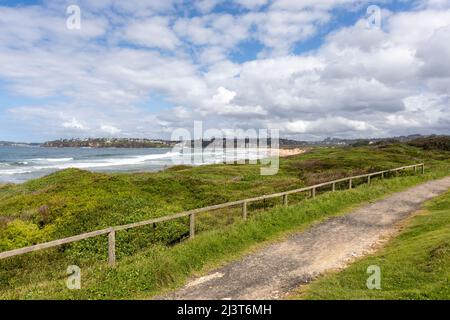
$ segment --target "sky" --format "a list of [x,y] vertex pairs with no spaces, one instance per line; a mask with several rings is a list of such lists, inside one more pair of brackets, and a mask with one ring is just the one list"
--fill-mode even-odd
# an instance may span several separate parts
[[[163,0],[96,0],[0,1],[0,140],[37,142],[61,138],[92,137],[128,137],[169,138],[176,128],[192,129],[194,121],[203,121],[203,127],[222,130],[237,129],[278,129],[282,137],[306,140],[316,140],[328,137],[350,138],[383,137],[413,134],[450,134],[450,0],[382,0],[376,1],[356,0]],[[73,21],[73,11],[66,12],[71,4],[80,7],[80,28],[68,28],[67,23]],[[367,9],[374,4],[380,9],[380,20],[373,20],[373,11]]]

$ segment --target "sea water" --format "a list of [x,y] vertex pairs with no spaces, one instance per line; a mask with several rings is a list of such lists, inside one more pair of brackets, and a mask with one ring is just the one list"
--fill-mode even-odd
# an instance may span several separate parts
[[[62,148],[26,147],[0,146],[0,183],[19,183],[47,175],[56,171],[71,168],[77,168],[91,171],[104,172],[124,172],[157,171],[178,164],[190,164],[179,150],[167,148],[140,148],[136,149],[128,148]],[[225,160],[223,152],[210,152],[201,157],[201,163],[197,162],[194,165],[221,163]],[[235,150],[236,158],[254,160],[263,157],[261,151]]]

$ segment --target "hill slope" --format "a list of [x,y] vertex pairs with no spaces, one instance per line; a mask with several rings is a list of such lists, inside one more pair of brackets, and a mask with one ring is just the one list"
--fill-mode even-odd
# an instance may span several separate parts
[[[259,165],[217,165],[192,168],[186,167],[176,167],[159,173],[105,174],[69,169],[20,185],[7,185],[0,187],[0,250],[2,251],[69,236],[110,226],[137,221],[190,209],[299,187],[350,175],[426,161],[428,174],[424,177],[415,177],[407,183],[417,183],[430,178],[448,174],[450,158],[446,153],[422,150],[414,147],[394,144],[354,148],[318,148],[304,154],[281,159],[279,175],[271,176],[259,176]],[[98,237],[48,250],[0,261],[0,291],[6,290],[55,278],[55,267],[61,271],[71,264],[83,266],[103,266],[107,252],[106,237]],[[185,238],[188,232],[188,221],[182,219],[178,221],[140,228],[117,233],[117,256],[119,261],[139,252],[144,252],[152,245],[160,245],[164,248],[169,248]],[[240,207],[233,210],[224,210],[211,214],[205,213],[198,217],[198,232],[201,236],[203,231],[214,232],[241,220]],[[249,213],[279,204],[279,200],[252,204]],[[304,196],[290,197],[290,204],[302,200]],[[164,271],[159,281],[171,276]],[[343,201],[348,204],[360,199],[356,198]],[[388,188],[379,192],[389,192]]]

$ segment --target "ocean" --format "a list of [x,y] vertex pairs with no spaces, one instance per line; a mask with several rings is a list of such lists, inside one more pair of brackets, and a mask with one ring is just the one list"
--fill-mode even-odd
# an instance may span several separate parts
[[[60,148],[0,146],[0,183],[20,183],[50,174],[59,170],[70,168],[76,168],[99,172],[126,172],[157,171],[178,164],[192,164],[183,162],[183,157],[181,153],[168,148],[141,148],[137,149],[123,148]],[[212,153],[203,156],[198,165],[204,164],[223,163],[223,152]],[[257,159],[262,157],[257,151],[237,150],[237,159]]]

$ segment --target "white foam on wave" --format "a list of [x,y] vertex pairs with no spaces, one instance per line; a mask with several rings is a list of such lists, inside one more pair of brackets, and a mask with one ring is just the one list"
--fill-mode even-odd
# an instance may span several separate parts
[[119,166],[129,166],[143,164],[151,160],[155,160],[174,157],[179,155],[179,153],[169,152],[164,154],[154,154],[141,156],[137,156],[124,158],[108,158],[95,161],[81,162],[75,162],[52,166],[58,169],[77,168],[83,169],[94,168],[114,167]]
[[36,171],[35,167],[28,167],[25,169],[16,169],[4,170],[0,170],[0,176],[3,175],[12,175],[21,174],[32,173]]
[[65,162],[72,161],[75,159],[71,158],[37,158],[33,159],[30,159],[30,161],[44,162]]
[[154,154],[139,156],[132,156],[124,158],[107,158],[103,159],[82,161],[83,160],[73,161],[73,158],[43,158],[29,159],[35,162],[52,162],[55,164],[49,165],[37,165],[24,168],[17,168],[6,170],[0,170],[0,175],[8,175],[32,173],[37,171],[46,170],[61,170],[70,168],[87,169],[104,168],[122,166],[130,166],[144,164],[149,161],[174,157],[180,154],[176,152],[169,152],[162,154]]
[[[186,156],[179,152],[166,152],[168,153],[131,156],[120,158],[112,158],[77,160],[70,158],[37,158],[27,160],[35,164],[30,166],[26,160],[21,163],[27,166],[13,167],[6,163],[0,163],[4,167],[0,167],[0,176],[5,175],[9,176],[14,175],[28,174],[43,171],[49,172],[71,168],[86,169],[94,169],[118,167],[123,167],[150,164],[163,164],[172,160],[172,164],[184,164],[183,157]],[[218,164],[230,159],[240,160],[244,159],[255,160],[263,158],[267,156],[266,152],[256,149],[235,149],[231,150],[218,150],[215,152],[203,154],[203,162],[195,165]],[[197,156],[202,156],[202,153],[196,153]]]

